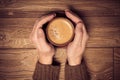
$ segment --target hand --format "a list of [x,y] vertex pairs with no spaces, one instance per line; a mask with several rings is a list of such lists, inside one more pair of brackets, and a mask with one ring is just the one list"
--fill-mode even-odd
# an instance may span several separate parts
[[30,36],[31,40],[34,44],[38,52],[38,61],[43,64],[52,64],[52,60],[55,53],[54,47],[52,45],[48,44],[45,38],[45,35],[43,30],[42,29],[43,24],[44,24],[53,19],[56,15],[57,14],[50,14],[52,15],[48,15],[41,17],[41,18],[38,22],[37,20],[34,26],[33,30]]
[[86,44],[88,39],[88,35],[85,28],[85,25],[84,25],[82,20],[75,14],[69,10],[68,9],[66,10],[65,11],[66,16],[70,19],[76,24],[75,31],[75,35],[74,40],[70,43],[68,44],[67,49],[67,57],[69,65],[73,66],[78,65],[81,63],[83,53],[85,49]]

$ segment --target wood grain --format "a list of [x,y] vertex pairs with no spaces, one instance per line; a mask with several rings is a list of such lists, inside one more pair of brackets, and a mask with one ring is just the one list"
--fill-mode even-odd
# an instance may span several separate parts
[[32,75],[35,68],[36,60],[37,60],[36,51],[31,49],[32,50],[22,49],[22,50],[20,49],[18,50],[0,50],[0,79],[3,80],[26,80],[24,79],[32,80]]
[[114,80],[120,80],[120,48],[114,48]]
[[[9,49],[4,49],[6,50],[0,50],[1,53],[0,54],[0,78],[4,79],[13,80],[11,79],[16,80],[14,79],[18,80],[22,79],[22,80],[26,79],[30,80],[28,79],[32,80],[32,76],[34,71],[37,60],[37,51],[34,49],[15,49],[17,50],[11,49],[13,50]],[[60,73],[60,77],[59,75],[60,80],[64,80],[64,71],[66,59],[66,52],[65,54],[66,50],[63,48],[57,48],[56,54],[55,56],[55,60],[61,63]]]
[[[16,80],[14,79],[18,80],[23,79],[21,80],[26,79],[31,80],[33,72],[34,72],[35,66],[37,60],[37,56],[36,51],[35,49],[7,49],[3,50],[0,50],[1,54],[0,52],[0,75],[1,79]],[[113,61],[112,56],[113,55],[112,50],[111,48],[87,48],[85,53],[85,57],[84,57],[88,68],[91,73],[98,76],[98,75],[100,76],[104,75],[106,80],[112,76],[110,75],[111,76],[105,75],[109,73],[111,74],[112,72],[111,73],[112,65]],[[65,49],[58,49],[58,51],[55,57],[57,57],[55,58],[62,62],[61,66],[61,70],[60,74],[61,72],[60,80],[63,80],[64,78],[64,64],[65,66],[64,62],[66,61],[65,58],[65,53],[64,55]],[[61,54],[58,54],[59,50],[61,51]],[[93,74],[91,74],[89,74],[91,75]],[[99,57],[101,58],[98,58]],[[102,75],[101,74],[102,72]]]
[[[34,48],[32,43],[30,42],[29,37],[30,34],[32,30],[34,23],[37,18],[6,18],[8,19],[4,18],[0,18],[0,48]],[[120,45],[120,32],[119,34],[120,28],[119,24],[120,18],[120,17],[87,17],[85,18],[87,23],[86,22],[88,32],[90,36],[90,39],[89,39],[87,47],[119,47]]]
[[[37,58],[36,54],[36,50],[34,48],[33,44],[29,41],[29,36],[32,30],[35,20],[36,20],[41,16],[52,11],[63,12],[64,9],[69,8],[71,9],[80,15],[84,21],[87,27],[88,32],[90,36],[87,46],[88,47],[85,52],[84,58],[86,62],[87,67],[90,73],[91,79],[92,80],[114,80],[118,80],[120,79],[119,74],[120,62],[119,64],[120,56],[120,48],[116,48],[116,47],[120,47],[120,1],[118,0],[0,0],[0,80],[32,80],[32,74],[33,74]],[[65,49],[57,49],[57,53],[55,56],[56,60],[61,62],[61,69],[60,80],[64,80],[64,69],[66,60]],[[114,78],[113,75],[113,62],[114,64]],[[113,60],[113,52],[114,54],[114,63]],[[60,54],[58,53],[61,52]]]
[[55,0],[48,0],[50,1],[44,0],[40,0],[42,1],[36,0],[19,0],[21,1],[15,0],[1,0],[0,4],[1,4],[0,8],[1,6],[0,10],[10,10],[14,12],[14,10],[25,11],[41,11],[43,12],[48,11],[59,10],[63,10],[69,7],[70,6],[74,7],[78,10],[83,11],[85,14],[86,12],[84,11],[89,11],[94,14],[90,14],[92,15],[96,15],[96,14],[92,12],[95,12],[101,15],[103,14],[103,16],[106,15],[108,15],[106,16],[113,14],[111,15],[116,15],[118,16],[120,11],[119,10],[119,0],[118,1],[116,0],[112,1],[114,0],[101,0],[103,1],[93,0],[91,1],[87,0],[83,1],[85,0],[73,0],[75,1],[71,0],[66,1],[62,0],[57,1]]
[[84,58],[86,62],[86,64],[88,68],[89,74],[90,72],[91,80],[113,80],[113,49],[111,48],[98,48],[94,49],[96,48],[90,49],[88,48],[85,53]]
[[[41,16],[42,15],[49,13],[49,11],[28,11],[14,10],[0,10],[0,18],[37,18]],[[80,17],[112,17],[110,16],[118,17],[119,16],[120,18],[120,14],[116,13],[110,12],[106,10],[103,12],[103,9],[102,11],[96,10],[94,11],[90,10],[92,11],[86,10],[79,10],[80,13],[78,13],[82,16]],[[56,13],[63,13],[63,11],[61,10],[57,10],[58,12]],[[50,11],[52,12],[56,12],[56,10],[52,10],[54,11]]]
[[65,66],[67,57],[66,53],[66,49],[64,47],[62,48],[57,48],[56,54],[55,57],[56,61],[60,62],[61,64],[60,63],[61,68],[60,66],[60,71],[59,80],[65,80]]
[[83,1],[85,0],[73,0],[75,1],[71,0],[66,1],[62,0],[57,1],[55,0],[48,0],[50,1],[42,0],[19,0],[21,1],[15,0],[1,0],[0,3],[1,4],[0,7],[0,17],[3,18],[14,18],[12,17],[17,18],[34,18],[41,17],[39,16],[49,12],[54,11],[62,11],[67,8],[75,9],[73,8],[77,9],[78,12],[79,10],[79,15],[80,13],[82,17],[86,16],[95,17],[104,17],[109,16],[107,17],[116,16],[116,17],[120,16],[120,9],[119,11],[120,5],[119,7],[120,2],[116,0],[112,1],[114,0],[104,0],[100,1],[94,0],[91,1],[87,0]]

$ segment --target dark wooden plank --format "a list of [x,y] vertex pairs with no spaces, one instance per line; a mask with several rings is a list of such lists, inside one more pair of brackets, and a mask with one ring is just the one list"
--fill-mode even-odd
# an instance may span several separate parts
[[78,1],[80,0],[71,0],[67,1],[61,0],[57,1],[53,0],[47,1],[40,0],[42,1],[36,0],[19,0],[21,1],[15,0],[1,0],[0,5],[1,3],[0,8],[0,16],[3,17],[27,17],[31,18],[35,17],[39,17],[39,15],[43,14],[50,11],[63,10],[69,7],[70,6],[71,6],[76,9],[83,15],[80,16],[120,16],[120,11],[119,6],[120,2],[118,1],[108,0],[110,1],[106,0],[93,0],[91,1],[87,0],[83,1],[85,0]]
[[120,80],[120,48],[115,48],[114,51],[114,80]]
[[[52,7],[53,8],[52,6],[54,6],[54,8],[57,7],[55,8],[60,8],[60,9],[64,7],[66,4],[66,6],[69,5],[74,5],[78,6],[78,5],[83,7],[83,5],[85,9],[86,8],[90,9],[91,6],[93,10],[95,8],[92,6],[96,6],[98,7],[102,6],[104,9],[104,7],[108,8],[107,7],[112,9],[116,8],[117,10],[119,7],[119,5],[120,1],[118,0],[113,0],[115,1],[111,0],[100,0],[102,1],[94,0],[90,0],[92,1],[87,0],[83,1],[85,0],[78,1],[80,0],[71,0],[67,1],[61,0],[57,1],[55,0],[51,0],[47,1],[49,0],[43,0],[45,1],[41,0],[42,1],[36,0],[19,0],[21,1],[15,0],[9,0],[11,1],[7,0],[1,0],[0,4],[2,5],[0,7],[6,9],[21,9],[25,10],[23,9],[30,10],[36,10],[40,9],[41,10],[40,8],[42,7],[43,8],[47,8],[46,10],[48,9],[49,11]],[[53,3],[54,5],[52,5]],[[32,4],[32,8],[31,6]]]
[[37,54],[35,50],[29,49],[30,50],[26,49],[19,49],[17,50],[0,50],[0,79],[3,80],[32,80],[32,76],[34,71],[37,59]]
[[[0,18],[36,18],[41,16],[39,15],[43,15],[46,14],[50,12],[63,13],[65,13],[63,11],[65,10],[61,10],[53,9],[55,10],[47,11],[29,11],[15,10],[0,10]],[[117,12],[116,14],[114,11],[109,11],[109,10],[105,8],[106,9],[96,10],[82,10],[78,9],[77,12],[81,17],[109,17],[114,16],[115,17],[120,16],[120,13]]]
[[94,48],[90,49],[88,48],[85,53],[84,58],[86,62],[87,67],[91,77],[91,80],[113,80],[113,49],[111,48]]
[[1,80],[33,80],[32,77],[22,77],[24,78],[20,77],[21,78],[11,77],[13,78],[7,77],[5,78],[0,76]]
[[[37,54],[35,49],[3,49],[5,50],[0,50],[0,75],[1,79],[10,80],[16,80],[14,79],[18,80],[23,79],[31,80],[33,72],[34,72],[35,64],[37,60]],[[89,71],[92,71],[89,73],[97,72],[97,74],[93,74],[98,76],[99,75],[101,76],[104,75],[106,80],[107,80],[111,77],[112,61],[113,63],[112,58],[112,49],[110,48],[87,48],[85,54],[84,59],[88,61],[86,61],[87,64],[87,68],[88,66]],[[63,64],[61,66],[62,70],[61,68],[62,73],[61,71],[61,77],[60,75],[61,80],[63,79],[64,75],[64,58],[65,54],[55,54],[58,55],[54,57],[58,58],[62,57],[59,60],[63,61]],[[65,51],[64,49],[59,49],[58,52]],[[94,78],[92,74],[89,74],[93,77],[91,78]],[[108,74],[109,72],[109,76]],[[102,72],[102,75],[101,74]]]
[[[13,50],[15,49],[11,50],[7,49],[9,50],[4,49],[6,50],[0,50],[0,71],[3,72],[1,71],[8,72],[8,73],[12,71],[14,72],[17,71],[29,71],[29,72],[33,71],[35,67],[35,63],[37,59],[37,54],[35,49],[23,49]],[[13,73],[9,74],[12,75],[12,74]]]
[[[88,32],[90,36],[90,39],[89,39],[87,47],[119,47],[120,45],[120,27],[119,25],[120,17],[86,17],[85,20],[87,27]],[[7,18],[9,19],[4,18],[0,18],[0,48],[34,48],[32,43],[30,42],[29,37],[30,34],[32,30],[34,23],[37,18]]]

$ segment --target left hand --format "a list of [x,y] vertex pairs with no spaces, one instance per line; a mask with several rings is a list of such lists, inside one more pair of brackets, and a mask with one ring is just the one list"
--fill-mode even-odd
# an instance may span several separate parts
[[33,30],[30,36],[31,40],[34,44],[38,52],[38,58],[39,56],[38,61],[43,64],[48,64],[46,65],[51,64],[52,64],[53,57],[55,53],[55,49],[54,48],[51,44],[47,43],[47,41],[46,41],[44,32],[42,28],[43,26],[43,24],[47,23],[47,22],[52,20],[56,15],[57,14],[49,14],[51,15],[47,15],[40,18],[40,20],[35,23]]

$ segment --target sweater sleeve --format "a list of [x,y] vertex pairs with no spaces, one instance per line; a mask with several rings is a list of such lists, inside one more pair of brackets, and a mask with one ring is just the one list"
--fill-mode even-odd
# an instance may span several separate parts
[[65,80],[89,80],[89,78],[86,68],[85,64],[81,63],[80,65],[75,66],[71,66],[66,64],[65,73]]
[[60,70],[59,66],[47,65],[42,64],[38,62],[37,62],[34,74],[33,75],[33,80],[58,80],[59,78],[59,68]]

